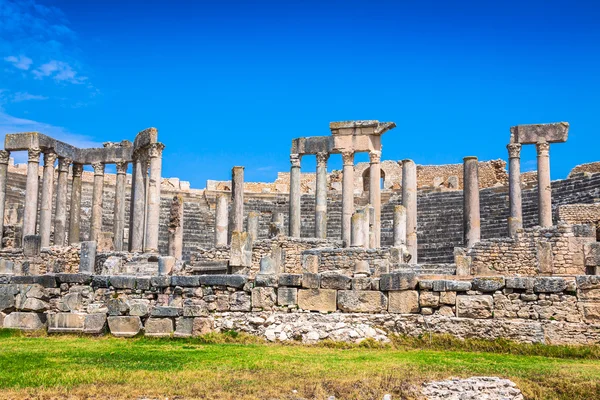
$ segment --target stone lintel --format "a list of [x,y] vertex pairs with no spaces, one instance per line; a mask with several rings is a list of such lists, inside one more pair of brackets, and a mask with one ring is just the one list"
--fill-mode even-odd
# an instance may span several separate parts
[[566,142],[568,138],[569,123],[565,122],[560,122],[556,123],[539,124],[521,125],[511,127],[511,143],[528,144],[535,144],[539,142],[557,143]]
[[146,129],[139,132],[136,137],[133,144],[133,149],[134,151],[148,146],[153,143],[157,143],[158,139],[158,133],[156,128],[152,127]]
[[322,152],[329,153],[332,146],[332,138],[329,136],[316,136],[314,137],[305,137],[297,138],[292,140],[292,145],[290,154],[299,154],[300,156],[310,154],[315,154]]

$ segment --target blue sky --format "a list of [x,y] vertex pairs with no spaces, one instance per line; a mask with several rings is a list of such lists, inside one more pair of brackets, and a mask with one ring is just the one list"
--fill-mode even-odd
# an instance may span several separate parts
[[[419,164],[459,163],[465,155],[476,155],[482,160],[505,158],[510,125],[562,121],[571,122],[569,142],[551,147],[552,178],[564,178],[576,164],[600,160],[598,128],[600,111],[600,6],[597,2],[557,1],[450,2],[446,1],[160,1],[0,0],[0,133],[36,129],[80,146],[95,146],[104,141],[132,140],[137,132],[152,125],[159,129],[159,139],[165,143],[163,177],[177,176],[200,189],[207,179],[228,179],[232,165],[245,165],[247,181],[273,181],[277,171],[288,171],[290,139],[301,136],[327,135],[329,121],[365,119],[396,122],[398,127],[384,136],[383,159],[413,158]],[[523,151],[523,169],[535,169],[535,150],[529,147]],[[315,160],[303,159],[303,171],[314,172]],[[340,168],[340,156],[333,156],[329,168]],[[356,161],[367,161],[367,155],[360,155]]]

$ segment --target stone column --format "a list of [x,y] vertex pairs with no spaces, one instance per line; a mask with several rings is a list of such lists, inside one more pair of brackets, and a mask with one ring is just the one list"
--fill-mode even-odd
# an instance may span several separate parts
[[149,149],[149,175],[148,194],[147,207],[146,230],[145,252],[158,253],[159,235],[160,211],[161,189],[162,152],[164,148],[163,143],[152,143]]
[[116,179],[114,209],[114,220],[113,224],[114,246],[115,251],[122,251],[123,247],[125,223],[125,201],[126,179],[126,174],[128,166],[128,162],[116,162],[116,168],[117,172]]
[[259,225],[259,214],[256,212],[250,212],[248,213],[247,222],[247,230],[249,238],[252,243],[258,239]]
[[301,156],[297,154],[290,154],[291,170],[290,170],[289,213],[289,236],[294,237],[300,237],[301,233]]
[[226,246],[228,239],[228,221],[229,217],[228,202],[228,195],[222,193],[217,195],[216,200],[216,209],[215,214],[216,218],[215,225],[215,246]]
[[464,157],[463,174],[463,215],[464,237],[465,247],[470,248],[476,243],[480,241],[480,209],[479,190],[478,167],[478,161],[477,157]]
[[69,244],[73,244],[80,241],[81,204],[82,178],[83,168],[83,164],[73,164],[73,175],[71,197],[69,228]]
[[381,178],[381,167],[380,163],[381,151],[373,151],[369,153],[370,159],[369,184],[369,202],[373,208],[373,230],[370,242],[370,248],[380,248],[381,204],[381,186],[380,182]]
[[403,205],[406,209],[406,242],[407,250],[411,256],[410,264],[417,264],[417,175],[415,162],[407,159],[402,161],[402,197]]
[[546,142],[540,142],[536,144],[537,152],[537,165],[539,208],[539,223],[541,227],[550,227],[553,225],[552,216],[552,197],[551,186],[550,169],[549,152],[550,144]]
[[393,224],[393,246],[397,247],[406,245],[406,227],[407,217],[406,208],[401,205],[397,205],[394,207]]
[[315,207],[315,238],[324,239],[327,237],[327,162],[330,155],[326,152],[320,152],[316,154],[317,163],[316,172],[316,184]]
[[131,224],[129,232],[129,247],[131,252],[142,252],[144,243],[145,210],[146,196],[146,188],[145,175],[147,175],[147,163],[143,154],[138,154],[134,156],[132,184],[133,189],[132,204],[130,211],[133,215],[131,220]]
[[8,170],[8,166],[10,158],[10,152],[4,150],[0,150],[0,248],[4,247],[3,246],[4,217],[6,194],[7,174]]
[[342,197],[342,239],[344,242],[344,246],[347,247],[351,244],[351,226],[352,216],[354,212],[354,152],[342,152],[343,164]]
[[38,201],[39,181],[38,173],[40,149],[28,149],[28,161],[25,202],[23,225],[23,237],[30,235],[35,235],[36,231]]
[[54,225],[54,245],[59,246],[65,246],[67,220],[67,191],[69,167],[72,161],[61,157],[58,162],[58,177],[57,184],[56,205]]
[[169,238],[168,245],[169,243],[168,255],[177,259],[182,259],[183,247],[183,216],[184,206],[183,197],[179,194],[173,197],[171,205],[169,223]]
[[54,152],[45,152],[43,155],[44,162],[42,188],[40,211],[40,225],[41,247],[50,247],[50,241],[52,217],[52,204],[54,184],[54,166],[57,156]]
[[235,166],[232,170],[232,203],[231,212],[229,216],[230,219],[229,224],[228,241],[231,242],[231,236],[233,232],[243,232],[244,204],[244,167],[240,166]]
[[102,231],[103,196],[103,185],[105,166],[102,162],[92,164],[94,171],[93,191],[92,202],[92,210],[90,234],[90,241],[98,241],[98,240]]
[[507,145],[507,147],[509,154],[509,195],[510,215],[508,220],[509,234],[510,237],[514,237],[517,230],[523,228],[522,205],[521,183],[520,170],[520,154],[522,145],[517,143],[512,143]]
[[368,247],[368,216],[367,207],[356,210],[352,216],[351,223],[351,247]]

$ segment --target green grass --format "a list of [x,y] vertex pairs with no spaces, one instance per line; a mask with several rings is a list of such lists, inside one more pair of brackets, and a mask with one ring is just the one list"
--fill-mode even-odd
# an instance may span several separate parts
[[398,337],[387,347],[368,340],[357,346],[344,345],[328,342],[315,346],[265,344],[259,339],[238,333],[214,334],[194,339],[120,339],[109,337],[95,337],[28,335],[0,329],[0,398],[97,398],[164,398],[265,399],[325,398],[333,394],[339,399],[379,399],[386,393],[392,393],[394,398],[410,398],[413,388],[426,381],[458,376],[492,375],[508,378],[516,382],[529,399],[600,399],[600,347],[582,347],[523,345],[502,341],[491,342],[471,340],[463,341],[440,336],[425,339]]

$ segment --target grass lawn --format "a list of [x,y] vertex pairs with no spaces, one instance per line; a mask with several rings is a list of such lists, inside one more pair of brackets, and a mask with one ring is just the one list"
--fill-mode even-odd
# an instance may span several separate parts
[[368,341],[361,346],[346,346],[334,344],[315,346],[265,344],[256,338],[231,333],[192,339],[119,339],[108,336],[97,338],[70,336],[27,335],[12,331],[0,330],[0,398],[158,398],[265,399],[326,398],[333,394],[339,399],[381,399],[384,393],[391,393],[394,399],[409,398],[411,387],[425,381],[443,379],[454,376],[465,377],[487,375],[509,378],[517,383],[527,398],[600,399],[600,347],[577,348],[522,345],[504,342],[462,341],[441,337],[425,340],[398,337],[392,345],[382,346]]

